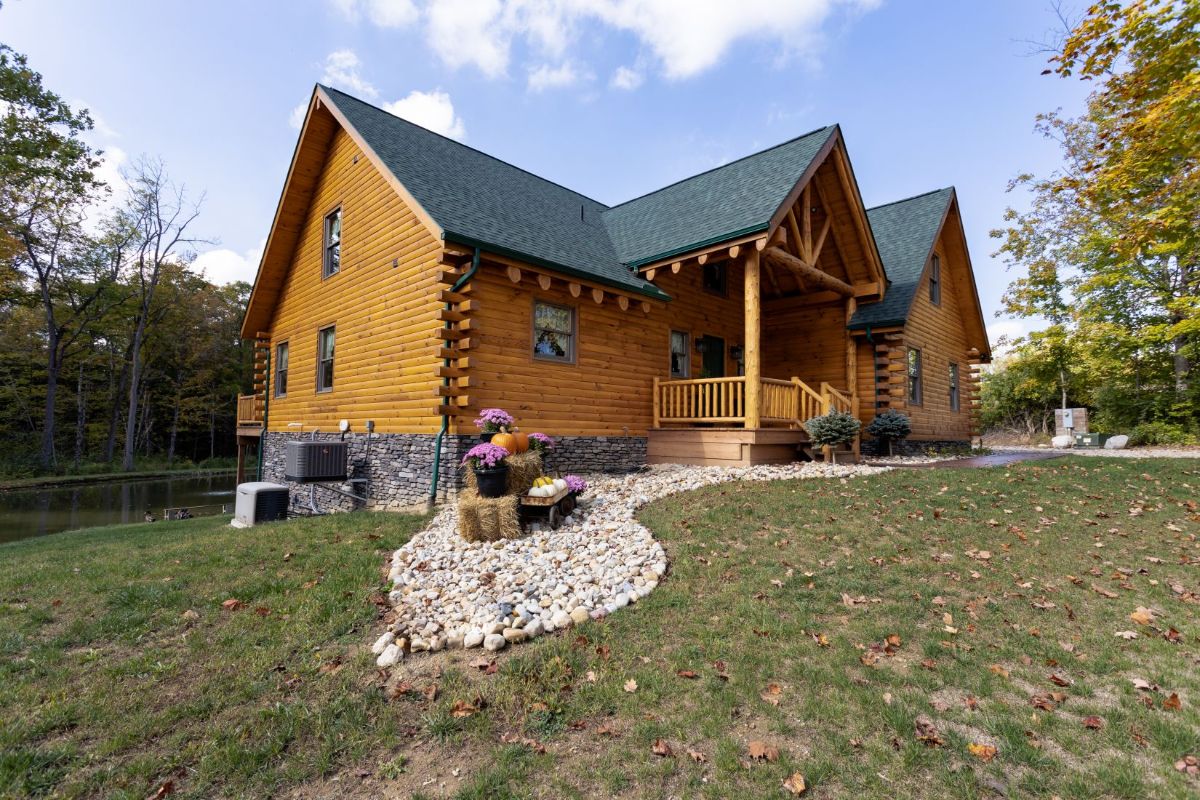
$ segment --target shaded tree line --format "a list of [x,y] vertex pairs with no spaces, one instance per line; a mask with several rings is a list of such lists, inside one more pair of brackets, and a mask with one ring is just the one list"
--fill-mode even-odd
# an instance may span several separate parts
[[214,286],[191,269],[199,239],[193,231],[203,198],[193,200],[185,188],[172,182],[162,161],[143,157],[122,171],[120,186],[107,186],[96,176],[102,155],[84,140],[93,123],[86,111],[72,109],[45,85],[23,56],[0,44],[0,442],[0,469],[13,475],[78,470],[98,464],[129,471],[146,462],[172,465],[181,460],[198,461],[231,454],[238,390],[248,383],[250,353],[238,334],[249,285]]
[[983,382],[985,423],[1043,430],[1055,407],[1091,406],[1096,430],[1135,432],[1135,440],[1151,443],[1186,442],[1200,436],[1200,384],[1192,374],[1200,354],[1200,0],[1112,0],[1091,4],[1079,21],[1065,26],[1044,73],[1095,83],[1082,114],[1072,119],[1055,112],[1039,116],[1036,130],[1060,145],[1062,164],[1049,176],[1020,175],[1009,188],[1028,191],[1031,204],[1023,211],[1008,209],[1005,228],[991,233],[1001,242],[998,253],[1018,275],[1003,298],[1005,314],[1043,320],[1047,327],[1013,343],[1012,351]]

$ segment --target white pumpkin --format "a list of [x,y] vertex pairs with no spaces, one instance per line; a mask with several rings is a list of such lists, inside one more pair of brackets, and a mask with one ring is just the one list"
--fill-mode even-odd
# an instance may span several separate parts
[[553,482],[553,486],[555,490],[555,493],[561,492],[567,488],[567,484],[565,480],[561,478],[556,478]]

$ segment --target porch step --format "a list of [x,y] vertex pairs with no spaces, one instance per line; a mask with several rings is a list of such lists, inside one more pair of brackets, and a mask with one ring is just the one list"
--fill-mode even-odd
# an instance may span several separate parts
[[789,463],[798,459],[800,445],[808,441],[807,432],[800,430],[763,428],[746,430],[742,428],[681,428],[651,430],[648,435],[647,464],[672,463],[712,466],[746,466]]

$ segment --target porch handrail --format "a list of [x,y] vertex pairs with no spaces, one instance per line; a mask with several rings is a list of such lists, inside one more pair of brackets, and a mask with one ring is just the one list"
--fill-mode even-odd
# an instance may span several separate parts
[[261,425],[263,421],[263,410],[262,397],[258,394],[239,394],[237,400],[237,424],[249,426]]
[[729,377],[671,380],[666,382],[655,377],[653,397],[655,428],[664,423],[740,423],[745,421],[745,378],[740,376]]
[[845,413],[852,413],[853,405],[850,397],[847,396],[827,382],[822,382],[821,389],[822,394],[828,401],[826,413],[830,410],[835,410]]

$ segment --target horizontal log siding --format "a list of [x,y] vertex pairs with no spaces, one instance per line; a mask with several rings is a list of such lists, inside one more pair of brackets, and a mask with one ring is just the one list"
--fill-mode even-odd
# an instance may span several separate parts
[[[277,303],[271,328],[272,344],[289,341],[288,397],[270,399],[269,424],[272,431],[298,430],[288,423],[303,423],[305,430],[336,431],[339,419],[348,419],[359,432],[370,418],[380,433],[433,433],[441,422],[432,412],[434,400],[436,357],[437,301],[436,258],[441,246],[341,129],[334,136]],[[322,281],[323,217],[341,204],[343,227],[340,272]],[[330,324],[336,324],[334,389],[326,393],[315,392],[317,330]]]
[[[961,283],[951,277],[952,271],[966,271],[962,257],[944,232],[934,249],[941,259],[942,285],[941,305],[934,305],[929,298],[929,270],[927,265],[916,294],[904,331],[904,345],[922,350],[924,389],[922,406],[908,404],[905,392],[905,411],[912,420],[912,440],[968,440],[970,433],[970,422],[966,397],[962,390],[970,373],[968,351],[971,345],[966,334]],[[948,365],[952,362],[959,364],[961,404],[959,412],[950,411]]]
[[818,391],[822,382],[827,382],[841,390],[847,390],[846,357],[845,302],[841,301],[814,306],[799,305],[800,297],[792,301],[784,300],[772,300],[763,309],[763,376],[784,379],[795,376]]
[[[652,423],[652,378],[669,379],[669,330],[686,331],[692,340],[691,358],[692,374],[697,376],[703,360],[693,347],[695,338],[706,334],[725,338],[727,350],[726,375],[736,374],[737,363],[728,357],[728,348],[742,343],[742,271],[739,265],[729,266],[728,297],[720,297],[702,289],[700,269],[692,263],[673,275],[668,268],[655,282],[675,299],[668,304],[652,301],[649,315],[641,310],[641,298],[633,297],[628,310],[621,310],[614,296],[606,291],[603,304],[594,303],[589,286],[576,298],[570,295],[567,281],[556,277],[548,290],[542,290],[533,271],[523,269],[521,283],[513,284],[503,269],[487,263],[471,283],[471,296],[479,305],[472,319],[470,408],[499,406],[514,414],[524,431],[543,431],[552,435],[645,435]],[[534,298],[577,309],[576,363],[570,364],[544,361],[532,358],[532,315]],[[465,434],[474,431],[470,419],[463,419],[455,429]]]

